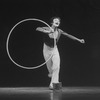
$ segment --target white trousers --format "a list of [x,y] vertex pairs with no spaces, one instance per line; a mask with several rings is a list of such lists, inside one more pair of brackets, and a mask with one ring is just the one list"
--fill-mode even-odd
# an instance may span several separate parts
[[[59,77],[60,63],[60,58],[57,46],[55,46],[55,47],[50,49],[50,47],[48,47],[48,46],[44,44],[43,51],[43,53],[45,61],[49,60],[48,61],[47,63],[46,63],[48,71],[50,72],[48,73],[52,73],[50,85],[52,88],[53,84],[54,83],[59,83]],[[51,59],[48,60],[48,58],[50,58],[51,57]],[[52,57],[50,56],[52,55]]]

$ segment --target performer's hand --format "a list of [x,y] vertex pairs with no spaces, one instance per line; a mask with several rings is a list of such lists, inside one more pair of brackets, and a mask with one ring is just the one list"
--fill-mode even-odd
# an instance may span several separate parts
[[44,30],[40,27],[38,27],[37,26],[36,31],[42,31]]
[[84,39],[81,39],[80,41],[81,43],[85,43]]

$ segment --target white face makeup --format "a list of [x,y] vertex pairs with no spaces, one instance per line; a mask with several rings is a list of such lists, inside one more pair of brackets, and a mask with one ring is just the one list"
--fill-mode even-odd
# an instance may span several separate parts
[[54,18],[56,19],[53,19],[53,25],[57,27],[60,25],[60,20],[58,18]]

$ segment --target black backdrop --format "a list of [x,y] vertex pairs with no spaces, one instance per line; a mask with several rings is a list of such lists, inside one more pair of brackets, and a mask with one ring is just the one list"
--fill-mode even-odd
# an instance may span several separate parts
[[48,23],[49,23],[50,18],[54,16],[58,16],[61,17],[61,24],[60,28],[64,31],[75,36],[79,38],[84,38],[86,43],[82,44],[76,41],[74,41],[64,36],[61,36],[58,45],[61,60],[60,81],[62,82],[63,86],[100,86],[100,34],[100,10],[99,5],[100,7],[100,1],[98,0],[40,0],[32,0],[34,1],[28,0],[15,0],[11,1],[11,0],[7,1],[5,0],[1,2],[0,3],[0,87],[7,86],[48,86],[50,80],[47,76],[48,73],[45,65],[42,67],[38,69],[32,70],[26,70],[18,67],[11,62],[7,55],[6,50],[6,40],[9,32],[14,25],[18,22],[24,19],[29,18],[36,18],[41,19]]

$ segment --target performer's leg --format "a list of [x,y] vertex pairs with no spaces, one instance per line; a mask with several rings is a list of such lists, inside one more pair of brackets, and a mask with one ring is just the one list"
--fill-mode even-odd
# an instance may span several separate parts
[[51,58],[46,64],[49,74],[48,75],[50,78],[52,75],[52,63],[53,65],[52,60]]
[[59,77],[60,63],[60,58],[59,53],[57,48],[54,52],[54,54],[52,58],[53,65],[52,68],[53,71],[51,80],[50,85],[52,87],[53,87],[53,83],[59,83]]
[[[52,76],[52,58],[49,57],[52,55],[51,51],[48,50],[47,46],[44,44],[43,55],[44,55],[44,59],[45,59],[45,61],[47,61],[46,63],[47,68],[49,72],[48,76],[51,77]],[[49,58],[50,58],[50,59]],[[49,59],[49,60],[48,59]],[[48,60],[48,61],[47,60]]]

